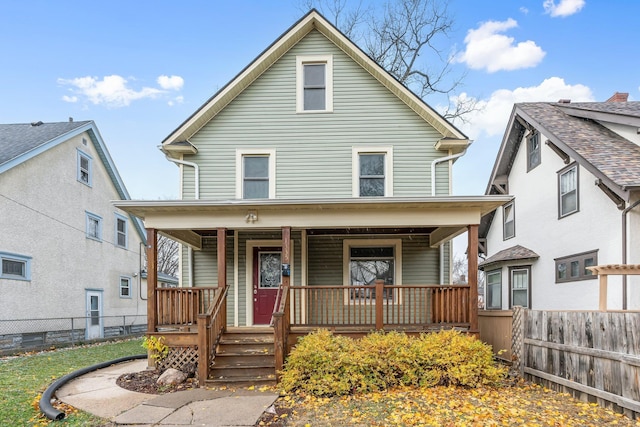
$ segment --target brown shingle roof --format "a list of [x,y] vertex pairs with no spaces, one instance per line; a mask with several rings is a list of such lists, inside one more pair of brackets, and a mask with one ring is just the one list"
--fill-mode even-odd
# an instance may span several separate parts
[[640,118],[640,102],[627,102],[625,103],[575,103],[567,104],[545,103],[526,103],[516,104],[518,108],[541,126],[550,138],[554,137],[572,149],[581,157],[596,168],[614,183],[622,188],[640,186],[640,146],[639,146],[592,120],[571,116],[563,111],[563,107],[627,115]]
[[486,266],[497,263],[502,262],[518,260],[538,259],[539,255],[529,249],[519,245],[517,245],[498,252],[492,256],[488,258],[479,264],[479,269],[484,270]]

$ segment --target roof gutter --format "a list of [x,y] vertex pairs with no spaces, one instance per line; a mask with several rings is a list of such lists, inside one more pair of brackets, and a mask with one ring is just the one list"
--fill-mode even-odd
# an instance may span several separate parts
[[[456,159],[463,156],[467,152],[468,146],[464,148],[464,150],[459,153],[447,156],[433,160],[431,164],[431,196],[436,196],[436,167],[438,163],[440,163]],[[445,245],[441,244],[439,249],[440,271],[440,275],[439,280],[441,285],[444,284],[444,246]],[[471,140],[469,144],[471,144]]]
[[[622,265],[627,264],[627,214],[633,209],[640,204],[640,199],[635,202],[627,207],[622,211]],[[628,293],[627,275],[622,275],[622,309],[627,311],[627,291]]]

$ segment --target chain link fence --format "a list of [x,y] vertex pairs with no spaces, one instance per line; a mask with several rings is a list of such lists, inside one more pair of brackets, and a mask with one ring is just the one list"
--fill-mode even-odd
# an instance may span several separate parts
[[72,346],[103,339],[109,339],[143,335],[146,331],[146,315],[133,315],[53,318],[0,320],[0,355],[4,355],[26,351],[40,350],[54,346]]

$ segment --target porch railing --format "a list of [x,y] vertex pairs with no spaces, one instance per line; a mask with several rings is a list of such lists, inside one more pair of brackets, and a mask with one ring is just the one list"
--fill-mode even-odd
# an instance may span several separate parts
[[195,326],[199,314],[205,313],[209,310],[216,298],[216,294],[219,288],[215,287],[166,288],[157,287],[156,290],[156,299],[158,318],[158,326],[167,327],[176,327]]
[[388,327],[413,329],[417,327],[421,329],[440,326],[455,327],[470,327],[469,306],[469,285],[386,285],[379,282],[374,286],[369,285],[351,286],[291,286],[289,292],[291,319],[291,326],[330,327],[374,327],[379,330]]
[[227,297],[229,287],[225,287],[222,292],[218,293],[218,297],[215,303],[211,304],[206,312],[198,315],[197,325],[198,329],[198,377],[202,385],[208,376],[209,367],[215,356],[215,349],[222,334],[226,327],[227,305]]

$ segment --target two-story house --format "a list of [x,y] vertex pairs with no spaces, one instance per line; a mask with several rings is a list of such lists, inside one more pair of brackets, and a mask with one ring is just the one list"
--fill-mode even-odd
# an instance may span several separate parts
[[[618,93],[606,102],[573,103],[568,100],[551,103],[544,102],[515,104],[485,194],[511,194],[514,199],[484,218],[480,228],[480,240],[486,239],[486,258],[479,266],[486,273],[485,304],[487,309],[508,309],[515,305],[544,310],[594,310],[600,308],[599,278],[586,267],[619,264],[640,264],[640,129],[640,102],[627,102],[627,94]],[[640,290],[636,276],[611,276],[606,293],[606,307],[614,309],[640,309]]]
[[140,265],[145,237],[141,222],[112,204],[112,200],[128,199],[129,195],[94,121],[70,121],[56,123],[6,124],[0,126],[0,320],[3,348],[11,348],[23,341],[31,345],[97,338],[121,333],[122,328],[146,329],[146,289],[140,290]]
[[[453,162],[468,146],[469,138],[389,74],[317,12],[312,10],[280,37],[164,140],[161,149],[180,168],[182,192],[180,201],[123,201],[117,206],[144,219],[150,243],[159,232],[185,244],[180,289],[153,289],[150,273],[149,334],[165,331],[167,340],[177,346],[199,342],[198,350],[216,354],[198,354],[200,375],[227,380],[242,374],[220,370],[231,350],[222,350],[214,343],[227,340],[217,332],[263,332],[274,336],[273,323],[284,322],[267,354],[276,354],[276,369],[297,336],[320,326],[344,332],[361,333],[376,328],[422,331],[445,326],[477,331],[477,296],[475,275],[470,275],[468,285],[451,285],[451,238],[469,230],[469,239],[475,243],[481,216],[511,199],[507,196],[451,197],[451,170]],[[195,307],[198,329],[210,314],[206,329],[215,331],[205,340],[180,335],[197,322],[177,306]],[[202,359],[215,356],[214,373],[208,375]],[[259,362],[237,362],[257,369]],[[153,261],[155,250],[151,247],[148,258]]]

